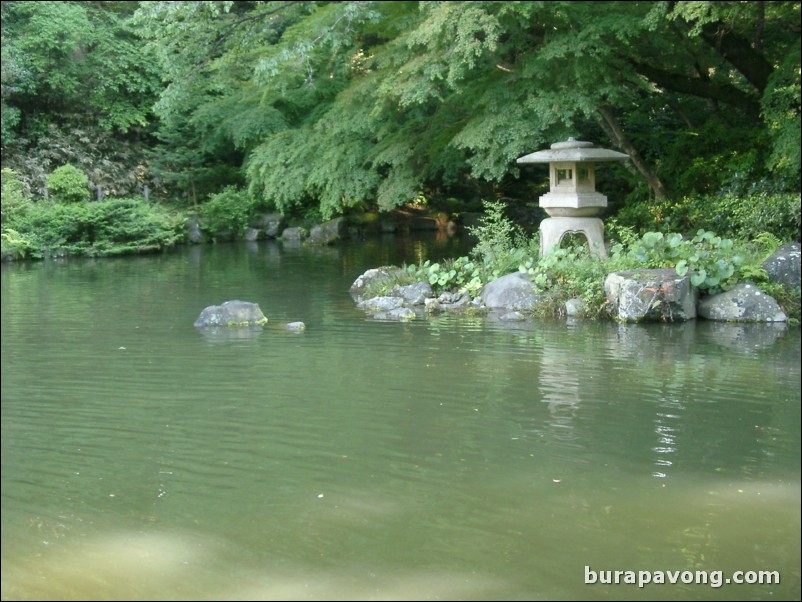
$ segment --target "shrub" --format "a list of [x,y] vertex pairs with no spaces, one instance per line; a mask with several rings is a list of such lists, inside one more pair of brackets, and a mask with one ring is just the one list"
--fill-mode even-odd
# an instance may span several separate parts
[[35,248],[33,242],[29,236],[21,234],[15,230],[10,228],[4,228],[0,236],[0,255],[4,258],[23,259],[31,255]]
[[0,221],[4,223],[13,222],[15,218],[25,213],[32,203],[24,196],[23,185],[16,172],[11,169],[2,168],[2,195],[0,198]]
[[734,240],[722,238],[710,232],[699,230],[693,238],[688,240],[678,233],[647,232],[639,239],[626,246],[622,244],[616,244],[611,249],[611,257],[632,263],[634,267],[656,268],[663,267],[674,267],[680,276],[689,275],[691,284],[708,293],[714,293],[729,289],[737,282],[739,267],[744,263],[742,255],[734,251]]
[[588,316],[599,314],[605,303],[604,282],[608,273],[622,268],[625,264],[617,259],[602,259],[591,253],[585,245],[567,248],[555,248],[547,255],[536,262],[529,261],[520,266],[520,270],[532,274],[532,281],[542,300],[535,312],[541,315],[561,315],[564,311],[565,302],[573,298],[582,298],[586,308],[585,312]]
[[[160,206],[147,203],[140,197],[124,199],[113,199],[101,202],[83,202],[66,205],[57,203],[38,203],[33,205],[23,218],[16,220],[13,231],[3,237],[4,246],[10,249],[19,248],[28,257],[41,258],[62,253],[77,255],[116,255],[157,251],[173,245],[182,237],[182,221],[170,214]],[[23,256],[22,252],[16,252],[16,256]]]
[[153,252],[172,246],[182,238],[183,220],[172,215],[159,205],[147,203],[140,197],[115,199],[93,204],[93,229],[94,239],[88,252],[97,255],[117,255],[121,254]]
[[201,207],[202,227],[212,235],[229,230],[236,235],[241,235],[247,227],[255,206],[255,199],[246,191],[240,190],[233,186],[229,186],[219,193],[212,195],[208,201]]
[[89,182],[87,176],[84,172],[70,164],[66,164],[56,169],[47,176],[47,186],[50,197],[55,201],[67,204],[88,201],[90,197],[90,192],[88,186]]
[[47,257],[60,251],[71,251],[76,245],[81,246],[82,242],[92,238],[92,222],[89,204],[85,202],[66,205],[48,202],[39,202],[32,205],[25,215],[18,218],[14,224],[14,229],[20,237],[28,241],[30,257],[37,258]]
[[486,267],[498,266],[504,262],[514,250],[516,245],[521,246],[524,237],[521,228],[512,222],[504,213],[505,204],[495,201],[483,201],[485,213],[480,219],[480,225],[468,228],[469,233],[479,239],[470,254]]
[[702,229],[715,232],[723,236],[751,239],[763,232],[768,232],[785,241],[796,240],[799,236],[801,222],[800,213],[800,193],[791,193],[761,191],[743,195],[730,192],[717,195],[685,197],[679,200],[667,200],[653,204],[639,203],[624,207],[615,217],[618,225],[631,227],[641,232],[652,230],[664,232],[692,232]]

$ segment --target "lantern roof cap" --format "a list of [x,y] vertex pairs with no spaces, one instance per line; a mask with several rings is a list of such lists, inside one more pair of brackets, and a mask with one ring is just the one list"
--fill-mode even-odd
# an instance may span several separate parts
[[584,161],[588,162],[621,161],[625,160],[630,156],[613,150],[595,147],[592,142],[582,141],[570,137],[565,141],[553,143],[549,149],[534,152],[516,159],[518,164],[535,163],[570,162],[579,162]]

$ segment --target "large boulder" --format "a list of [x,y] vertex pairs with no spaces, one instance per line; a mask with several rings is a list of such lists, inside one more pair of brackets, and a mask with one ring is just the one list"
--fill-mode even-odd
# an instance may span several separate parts
[[426,299],[434,297],[431,285],[425,281],[397,287],[388,293],[389,296],[394,296],[401,297],[407,304],[414,305],[423,305]]
[[276,213],[267,213],[259,216],[252,225],[252,227],[262,230],[267,238],[274,238],[278,237],[286,225],[286,220],[283,215]]
[[243,237],[247,242],[253,242],[264,238],[265,236],[264,231],[258,228],[250,227],[245,230]]
[[784,245],[779,249],[762,264],[771,281],[787,285],[793,287],[800,287],[801,255],[799,242]]
[[292,227],[290,228],[285,228],[282,232],[281,237],[283,241],[290,242],[299,242],[307,237],[308,233],[305,228],[301,227]]
[[217,306],[208,306],[201,313],[193,325],[199,328],[227,326],[260,326],[265,324],[269,321],[259,308],[258,304],[236,300],[232,300]]
[[688,276],[679,276],[673,268],[632,270],[612,273],[607,276],[604,286],[612,315],[622,322],[661,321],[685,321],[696,318],[696,306],[698,291],[691,284]]
[[306,241],[306,244],[313,245],[325,245],[340,241],[346,233],[346,225],[345,218],[341,217],[316,225],[312,228]]
[[711,320],[734,322],[785,322],[788,318],[774,298],[764,293],[754,285],[740,283],[728,291],[705,298],[699,304],[699,316]]
[[186,231],[186,237],[189,242],[195,244],[200,244],[205,242],[205,237],[201,229],[200,219],[196,216],[188,218],[185,225]]
[[492,309],[532,310],[538,301],[538,296],[534,290],[530,275],[522,272],[515,272],[501,277],[485,285],[481,293],[481,299],[485,306]]
[[368,286],[376,282],[393,278],[401,272],[401,268],[393,266],[382,266],[382,267],[370,269],[365,272],[356,278],[350,289],[350,293],[355,301],[360,301],[363,297],[363,295]]

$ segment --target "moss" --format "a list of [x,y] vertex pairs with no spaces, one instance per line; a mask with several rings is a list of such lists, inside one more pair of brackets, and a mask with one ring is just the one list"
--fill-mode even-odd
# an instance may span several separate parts
[[265,318],[252,322],[247,320],[239,322],[235,321],[229,321],[226,326],[233,327],[246,327],[255,325],[262,326],[268,323],[268,320],[265,316]]

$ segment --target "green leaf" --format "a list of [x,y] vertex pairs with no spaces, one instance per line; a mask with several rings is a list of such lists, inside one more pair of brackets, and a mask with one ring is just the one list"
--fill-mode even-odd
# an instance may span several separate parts
[[706,281],[707,275],[706,271],[703,269],[691,275],[691,283],[693,286],[700,287]]

